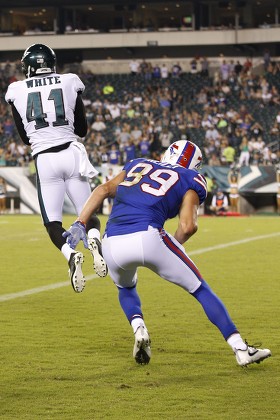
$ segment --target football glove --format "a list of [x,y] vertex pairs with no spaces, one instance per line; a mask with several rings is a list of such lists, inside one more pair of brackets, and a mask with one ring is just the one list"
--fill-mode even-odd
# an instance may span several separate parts
[[65,231],[62,235],[66,240],[67,244],[73,249],[75,249],[80,240],[82,240],[85,248],[88,248],[88,244],[85,226],[82,222],[78,221],[77,221],[72,225],[70,226],[69,230]]

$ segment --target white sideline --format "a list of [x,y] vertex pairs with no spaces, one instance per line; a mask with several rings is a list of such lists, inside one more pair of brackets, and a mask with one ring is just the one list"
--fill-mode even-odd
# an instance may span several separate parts
[[[214,251],[220,249],[224,249],[229,247],[238,245],[254,241],[259,240],[280,236],[280,232],[270,234],[258,236],[240,240],[218,245],[211,247],[203,248],[196,250],[188,252],[189,256],[202,254],[207,252]],[[16,299],[22,297],[39,293],[68,286],[71,284],[67,281],[63,282],[57,283],[27,290],[15,293],[0,295],[0,302],[4,302],[10,300]],[[96,275],[86,276],[87,281],[99,277]]]

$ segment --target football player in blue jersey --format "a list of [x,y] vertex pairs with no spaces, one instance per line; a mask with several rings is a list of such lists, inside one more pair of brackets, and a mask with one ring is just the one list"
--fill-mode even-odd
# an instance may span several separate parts
[[[184,139],[175,142],[168,148],[160,161],[140,158],[126,163],[121,173],[111,180],[95,189],[86,203],[78,219],[64,234],[73,250],[81,239],[87,247],[85,225],[93,212],[97,211],[106,197],[114,197],[113,209],[107,223],[102,244],[103,255],[108,266],[109,273],[118,289],[120,305],[132,327],[135,337],[133,356],[138,364],[148,364],[151,357],[150,337],[144,321],[140,298],[137,292],[137,266],[147,267],[163,278],[181,287],[192,295],[202,306],[208,318],[219,330],[233,351],[239,365],[244,366],[254,362],[258,363],[271,355],[270,349],[258,349],[247,344],[242,338],[222,302],[213,292],[201,275],[195,264],[187,255],[183,245],[197,230],[198,208],[205,200],[207,193],[206,180],[198,171],[202,161],[201,150],[193,143]],[[178,215],[180,219],[174,237],[163,229],[165,221]]]

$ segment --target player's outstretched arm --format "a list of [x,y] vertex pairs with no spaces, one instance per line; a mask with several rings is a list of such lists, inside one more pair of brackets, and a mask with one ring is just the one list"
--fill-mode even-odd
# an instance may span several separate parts
[[92,214],[97,212],[105,198],[114,197],[116,193],[117,187],[124,179],[126,174],[123,170],[119,175],[104,184],[99,185],[98,187],[94,189],[91,195],[84,205],[83,209],[78,218],[71,226],[68,230],[63,233],[63,237],[66,238],[67,242],[72,249],[75,249],[80,240],[82,240],[85,248],[88,248],[87,236],[85,227],[90,218]]
[[188,190],[183,199],[180,210],[179,215],[179,222],[178,227],[174,235],[175,239],[182,244],[188,240],[193,234],[195,234],[198,228],[198,224],[197,224],[199,204],[199,197],[197,193],[193,190]]
[[88,222],[92,214],[97,212],[97,211],[101,206],[103,202],[106,198],[115,196],[118,185],[125,179],[126,173],[127,172],[123,171],[112,179],[94,189],[90,196],[86,202],[77,220],[82,222],[85,224]]

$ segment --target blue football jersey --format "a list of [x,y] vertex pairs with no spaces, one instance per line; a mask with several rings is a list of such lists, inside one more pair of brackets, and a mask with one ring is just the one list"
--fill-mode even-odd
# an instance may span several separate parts
[[195,170],[186,169],[178,165],[172,165],[148,159],[138,158],[125,164],[126,177],[124,181],[118,186],[112,211],[107,222],[106,231],[107,236],[121,235],[148,229],[149,226],[159,228],[163,227],[166,220],[175,217],[178,213],[185,193],[190,189],[194,190],[198,194],[200,203],[204,203],[207,193],[206,179]]

